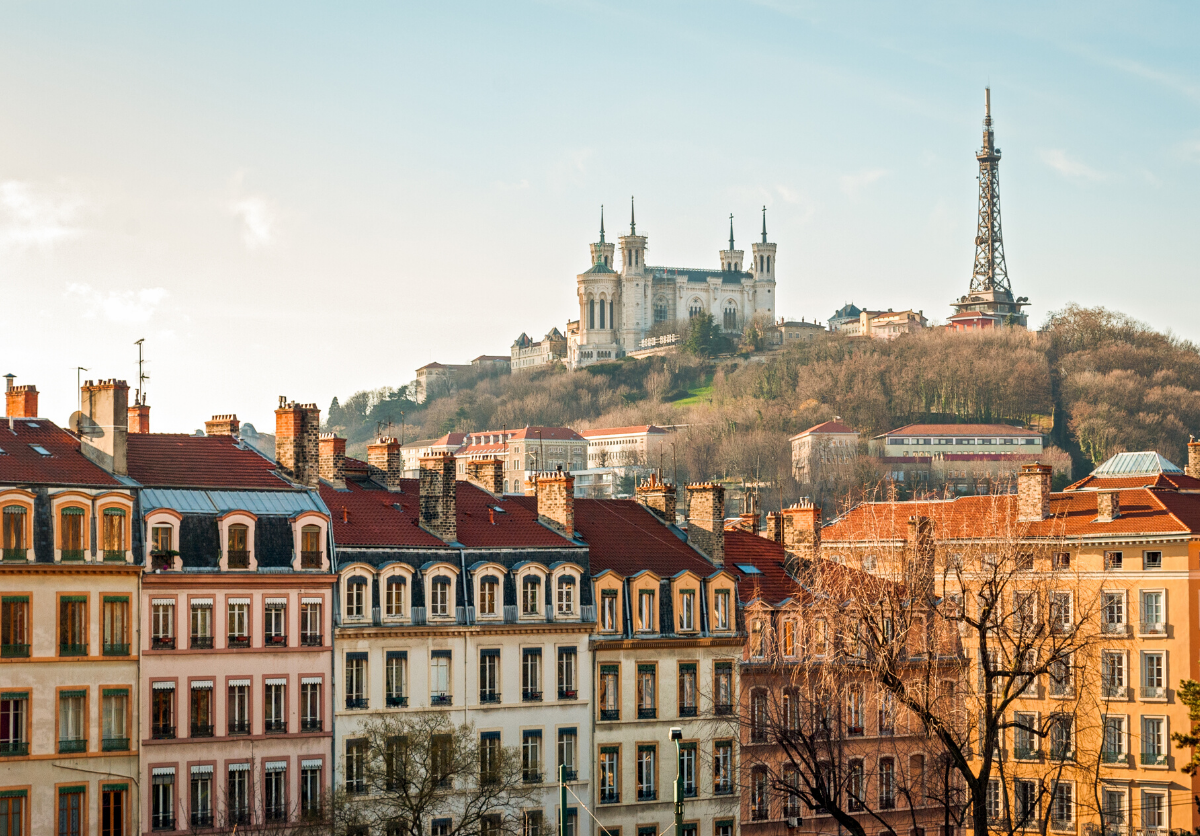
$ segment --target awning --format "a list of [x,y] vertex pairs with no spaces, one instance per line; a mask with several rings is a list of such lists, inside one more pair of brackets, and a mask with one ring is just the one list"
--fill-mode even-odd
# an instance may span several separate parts
[[207,680],[205,681],[195,681],[191,682],[191,687],[193,690],[202,689],[211,689],[215,686],[212,680]]
[[197,765],[190,768],[190,774],[194,776],[197,775],[211,775],[213,772],[213,765]]
[[268,678],[264,680],[264,685],[275,686],[284,686],[288,683],[286,678]]
[[191,598],[189,604],[193,607],[212,607],[214,604],[213,598]]
[[264,605],[271,606],[285,606],[289,600],[285,597],[269,597],[264,599]]
[[269,772],[274,772],[285,771],[287,768],[287,761],[269,761],[264,764],[264,771]]
[[244,772],[249,771],[250,764],[246,763],[233,763],[228,765],[228,772]]
[[227,682],[228,686],[233,687],[248,687],[251,683],[251,679],[232,679]]
[[318,685],[322,684],[323,680],[319,675],[314,677],[304,677],[300,680],[302,685]]
[[176,683],[172,681],[169,682],[163,681],[152,682],[152,690],[175,690],[176,686]]
[[324,600],[320,597],[302,597],[299,601],[303,604],[322,604]]
[[323,767],[323,761],[319,759],[305,759],[300,762],[301,769],[319,769]]
[[251,603],[251,599],[247,597],[226,597],[226,603],[230,605],[239,604],[249,605]]
[[174,606],[176,603],[176,599],[172,598],[153,598],[151,601],[152,605],[157,606],[163,605],[170,606]]
[[175,772],[175,767],[156,767],[151,769],[151,773],[152,777],[170,776],[174,776]]

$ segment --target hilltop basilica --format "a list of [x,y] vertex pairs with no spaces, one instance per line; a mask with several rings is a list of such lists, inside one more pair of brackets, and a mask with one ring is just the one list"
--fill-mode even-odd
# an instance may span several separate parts
[[619,272],[614,266],[616,244],[606,242],[602,211],[599,241],[590,245],[592,267],[577,276],[579,307],[578,332],[570,334],[570,366],[578,367],[613,359],[645,347],[641,344],[656,323],[669,322],[707,310],[726,332],[737,332],[758,312],[773,322],[775,307],[775,244],[767,242],[765,207],[761,242],[753,242],[751,263],[744,263],[744,251],[735,249],[731,216],[729,248],[720,252],[720,270],[645,265],[647,237],[636,233],[636,223],[631,204],[630,233],[619,237],[622,264]]

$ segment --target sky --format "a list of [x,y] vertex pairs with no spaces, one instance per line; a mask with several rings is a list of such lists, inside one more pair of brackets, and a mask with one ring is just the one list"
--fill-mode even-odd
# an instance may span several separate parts
[[1193,3],[1083,3],[631,2],[510,0],[504,3],[0,3],[0,369],[40,388],[42,416],[64,423],[76,406],[76,377],[137,379],[137,340],[143,338],[154,431],[194,431],[212,414],[231,412],[269,432],[279,395],[323,407],[360,389],[403,386],[426,362],[463,363],[480,354],[504,354],[522,331],[536,338],[578,314],[574,276],[587,268],[603,204],[610,240],[626,228],[632,195],[651,264],[716,268],[732,214],[740,248],[758,233],[765,204],[770,239],[778,244],[778,313],[823,322],[846,301],[877,309],[918,309],[937,322],[967,289],[972,265],[984,88],[991,84],[1006,252],[1014,294],[1030,297],[1032,325],[1069,303],[1115,308],[1186,339],[1200,341],[1200,262],[1195,253],[1200,185],[1200,6]]

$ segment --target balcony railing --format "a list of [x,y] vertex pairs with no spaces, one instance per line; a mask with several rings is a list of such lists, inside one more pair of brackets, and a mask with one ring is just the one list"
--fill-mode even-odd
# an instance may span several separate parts
[[1139,634],[1145,636],[1155,636],[1166,635],[1166,626],[1165,622],[1157,621],[1142,621],[1139,625]]
[[152,724],[152,739],[176,739],[175,728],[173,724]]
[[213,637],[209,636],[191,636],[190,641],[190,647],[193,649],[213,649]]
[[1142,752],[1140,758],[1141,765],[1156,766],[1165,766],[1167,762],[1167,755],[1164,753],[1146,752]]
[[158,831],[171,831],[175,830],[175,819],[173,815],[166,813],[157,812],[152,814],[152,829]]
[[27,549],[19,548],[5,548],[3,551],[3,561],[27,561]]
[[543,695],[541,690],[522,689],[522,700],[526,702],[537,701],[542,701]]
[[58,743],[58,752],[61,754],[80,753],[86,751],[86,740],[80,739],[60,739]]
[[1062,762],[1071,761],[1075,760],[1075,753],[1073,749],[1063,745],[1052,744],[1050,751],[1050,760]]
[[0,645],[0,657],[5,658],[26,658],[30,656],[31,645],[27,643],[17,643],[15,644],[4,644]]
[[126,656],[130,655],[130,646],[128,643],[120,644],[113,644],[105,643],[102,647],[102,655],[107,656]]
[[408,699],[407,696],[392,694],[388,694],[385,698],[387,707],[393,708],[398,707],[407,707],[408,703]]
[[1142,685],[1139,689],[1140,698],[1144,700],[1157,699],[1166,699],[1166,690],[1165,686],[1154,686]]
[[301,732],[319,732],[323,730],[323,722],[321,718],[306,717],[301,719]]
[[618,790],[607,788],[601,788],[599,798],[600,803],[605,804],[619,803],[620,799],[620,794]]
[[449,706],[453,704],[451,694],[436,694],[431,695],[431,706]]
[[244,721],[240,722],[230,722],[228,725],[228,734],[232,736],[241,735],[246,735],[250,734],[250,726],[249,722]]
[[365,697],[347,696],[345,702],[346,708],[351,710],[368,708],[368,699]]
[[1127,633],[1128,627],[1126,622],[1119,622],[1101,621],[1101,630],[1103,634],[1112,635],[1123,635]]
[[1061,818],[1052,814],[1050,822],[1050,829],[1058,831],[1071,831],[1075,830],[1075,824],[1073,818]]
[[542,782],[542,775],[540,771],[530,770],[523,770],[522,775],[522,780],[524,783],[535,784]]
[[287,817],[287,812],[285,807],[281,805],[270,805],[265,808],[265,821],[285,821]]
[[1016,760],[1029,761],[1034,761],[1040,759],[1042,753],[1036,748],[1019,746],[1014,748],[1014,757]]
[[1100,753],[1100,758],[1102,763],[1117,764],[1123,764],[1127,763],[1128,759],[1127,753],[1119,751],[1113,751],[1102,749]]
[[733,708],[732,704],[726,703],[718,703],[714,705],[714,713],[717,715],[731,715],[733,712]]
[[766,808],[757,806],[751,808],[751,820],[756,821],[765,821],[768,816],[768,812]]
[[606,709],[602,708],[600,711],[600,721],[615,721],[620,719],[620,713],[619,709]]
[[683,788],[683,794],[685,798],[693,798],[697,796],[697,788],[694,784],[689,786],[685,784]]
[[638,719],[656,719],[657,715],[656,707],[639,706],[637,709],[637,715]]
[[227,567],[230,569],[249,569],[249,550],[227,550]]
[[286,634],[276,634],[272,635],[266,635],[264,641],[267,646],[287,646],[288,642],[288,638]]
[[713,791],[715,795],[728,795],[733,793],[733,786],[731,782],[719,782],[714,785],[714,789]]
[[895,809],[896,805],[895,797],[881,797],[878,805],[880,809]]
[[480,691],[479,700],[480,704],[497,704],[501,702],[501,695],[499,691],[491,690]]
[[158,650],[175,649],[176,645],[175,636],[152,636],[151,643],[152,650]]
[[578,770],[571,768],[567,768],[563,770],[563,772],[565,781],[574,781],[578,780]]
[[693,717],[697,716],[697,709],[695,705],[680,705],[678,709],[678,716],[683,717]]
[[847,728],[847,736],[863,736],[865,733],[865,728],[861,725],[852,725]]
[[637,794],[637,801],[650,801],[657,800],[657,792],[655,788],[649,787],[639,787]]
[[196,738],[199,737],[212,737],[214,734],[214,726],[210,723],[192,723],[190,730],[190,737]]
[[227,635],[227,648],[246,648],[250,647],[250,639],[248,635]]
[[11,757],[26,756],[29,752],[29,746],[28,742],[22,741],[0,741],[0,757]]
[[1127,695],[1127,687],[1124,685],[1119,685],[1107,683],[1102,683],[1102,698],[1109,699],[1126,699]]
[[88,645],[85,643],[62,643],[59,647],[59,656],[88,656]]
[[213,826],[213,816],[211,811],[205,812],[193,811],[190,816],[191,824],[192,828],[208,828]]
[[151,567],[152,571],[170,571],[173,567],[174,556],[169,554],[151,552]]
[[322,566],[322,551],[301,551],[300,569],[320,569]]
[[311,647],[319,647],[323,646],[323,636],[319,633],[302,633],[301,636],[300,642],[302,646]]
[[264,731],[268,734],[285,734],[288,730],[286,720],[278,719],[269,719],[264,721]]
[[125,562],[126,558],[126,551],[122,550],[105,550],[103,553],[103,562]]
[[558,700],[572,700],[578,698],[578,691],[573,688],[558,688]]
[[61,549],[61,560],[64,562],[81,562],[85,560],[85,551],[82,549]]
[[126,737],[116,738],[106,738],[102,739],[102,751],[128,751],[130,747],[130,739]]

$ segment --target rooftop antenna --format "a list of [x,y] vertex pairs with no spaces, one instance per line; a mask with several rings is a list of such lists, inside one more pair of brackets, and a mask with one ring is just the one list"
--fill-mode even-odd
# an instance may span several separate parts
[[138,387],[135,396],[135,405],[145,405],[145,400],[144,384],[150,377],[144,374],[143,366],[144,367],[143,349],[144,337],[134,342],[138,349]]
[[77,385],[76,389],[77,393],[77,399],[78,403],[77,408],[80,412],[82,410],[81,397],[81,377],[80,373],[83,371],[88,371],[89,369],[82,367],[77,367]]

